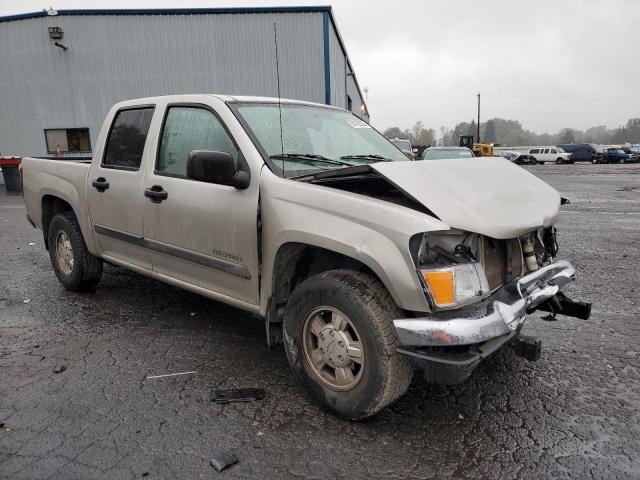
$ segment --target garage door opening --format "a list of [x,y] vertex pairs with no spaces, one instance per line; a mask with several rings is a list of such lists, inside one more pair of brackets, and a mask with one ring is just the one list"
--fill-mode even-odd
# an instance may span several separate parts
[[45,133],[47,153],[52,154],[60,154],[72,152],[87,153],[91,153],[91,146],[88,128],[73,128],[71,129],[45,129]]

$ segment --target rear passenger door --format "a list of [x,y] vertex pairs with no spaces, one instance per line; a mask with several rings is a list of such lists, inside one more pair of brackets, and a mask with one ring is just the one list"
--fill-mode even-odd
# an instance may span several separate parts
[[146,269],[151,269],[150,259],[143,245],[142,216],[143,184],[144,170],[141,166],[143,158],[148,147],[147,138],[155,107],[147,106],[123,108],[115,113],[106,141],[101,150],[97,151],[89,173],[88,200],[90,217],[102,254],[110,258]]
[[549,161],[556,160],[550,157],[552,156],[549,154],[549,150],[547,147],[546,149],[542,149],[540,150],[541,154],[540,155],[541,159],[546,162]]
[[[241,190],[228,186],[187,179],[187,159],[192,150],[219,151],[229,153],[237,164],[245,164],[241,152],[218,112],[212,105],[192,104],[171,104],[166,107],[158,142],[154,168],[148,168],[143,188],[166,193],[166,198],[153,200],[149,198],[144,199],[143,216],[145,245],[149,249],[154,271],[175,281],[183,282],[254,305],[258,303],[258,252],[257,221],[259,172],[251,172],[251,182],[249,188]],[[219,108],[229,110],[223,103]]]

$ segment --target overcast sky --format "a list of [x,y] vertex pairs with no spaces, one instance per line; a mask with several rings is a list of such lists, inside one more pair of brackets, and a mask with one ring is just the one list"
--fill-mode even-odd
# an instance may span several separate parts
[[407,127],[420,119],[428,127],[452,126],[459,121],[469,121],[476,116],[476,92],[482,92],[482,118],[499,117],[519,120],[528,129],[538,132],[553,132],[565,127],[585,128],[597,125],[618,126],[631,117],[640,116],[640,0],[507,0],[405,1],[379,2],[359,0],[322,1],[315,3],[300,1],[124,0],[0,0],[0,16],[41,10],[50,6],[59,9],[96,8],[154,8],[331,4],[361,87],[369,87],[368,101],[372,122],[379,130],[392,126]]

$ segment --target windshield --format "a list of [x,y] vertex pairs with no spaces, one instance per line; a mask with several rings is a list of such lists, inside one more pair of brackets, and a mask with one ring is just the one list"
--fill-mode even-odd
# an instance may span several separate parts
[[402,150],[409,151],[412,149],[411,144],[408,140],[400,139],[394,139],[389,141]]
[[567,152],[564,148],[560,147],[555,147],[558,153],[567,153]]
[[469,158],[473,158],[474,156],[472,152],[468,150],[464,149],[435,149],[431,150],[427,149],[424,154],[423,157],[424,160],[444,159]]
[[244,122],[275,173],[288,177],[312,173],[316,171],[368,164],[380,161],[409,161],[406,156],[383,136],[369,125],[354,115],[345,111],[307,105],[281,104],[282,132],[280,128],[280,115],[278,104],[270,103],[237,103],[231,105]]

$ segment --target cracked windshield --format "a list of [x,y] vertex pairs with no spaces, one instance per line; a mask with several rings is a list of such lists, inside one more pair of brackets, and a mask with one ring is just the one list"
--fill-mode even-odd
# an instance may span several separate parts
[[282,137],[280,129],[280,112],[277,104],[236,104],[235,109],[248,125],[257,141],[268,158],[270,167],[277,173],[288,177],[312,173],[316,171],[369,164],[381,161],[407,161],[408,159],[402,152],[368,124],[351,113],[327,108],[302,105],[283,104],[281,108],[282,124]]

